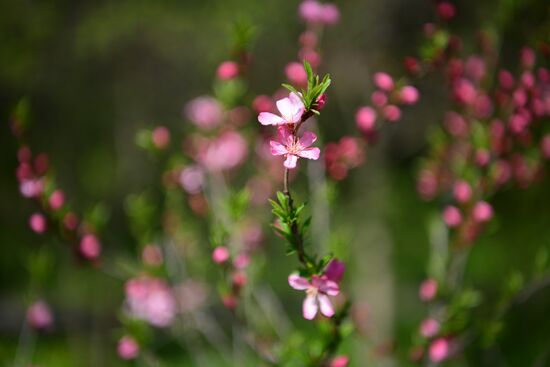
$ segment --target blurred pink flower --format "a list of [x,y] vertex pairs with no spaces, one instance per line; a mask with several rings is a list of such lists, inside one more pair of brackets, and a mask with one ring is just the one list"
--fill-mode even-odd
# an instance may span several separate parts
[[214,98],[207,96],[199,97],[189,102],[188,103],[185,108],[185,116],[192,122],[199,127],[205,129],[210,129],[216,127],[222,122],[223,116],[223,109],[219,102]]
[[371,96],[371,100],[374,105],[378,107],[382,107],[386,105],[388,101],[388,97],[387,96],[383,91],[377,90],[373,92]]
[[291,169],[295,168],[298,158],[300,157],[313,160],[318,160],[320,153],[320,149],[315,147],[311,148],[310,146],[314,143],[317,138],[315,134],[308,131],[304,132],[303,136],[299,138],[291,134],[289,129],[285,126],[281,126],[278,130],[278,135],[279,141],[270,141],[271,151],[272,155],[285,155],[286,159],[284,162],[284,167]]
[[392,105],[388,105],[383,108],[383,110],[384,118],[390,122],[394,122],[399,120],[401,117],[401,111],[398,106]]
[[430,338],[434,336],[438,333],[440,329],[440,325],[438,321],[432,318],[428,318],[428,319],[423,320],[420,326],[420,333],[423,337],[428,338]]
[[427,302],[433,300],[437,293],[438,288],[438,284],[436,280],[431,278],[424,280],[421,284],[419,290],[419,297],[422,301]]
[[472,216],[475,221],[479,223],[483,223],[489,221],[493,216],[493,210],[492,206],[488,203],[484,201],[480,201],[475,204],[475,205],[472,212]]
[[136,318],[145,320],[151,324],[158,327],[165,327],[170,325],[175,316],[176,310],[176,304],[174,296],[168,284],[163,279],[144,277],[129,279],[125,286],[126,300],[129,314]]
[[418,102],[419,98],[419,93],[418,91],[415,87],[411,86],[404,86],[399,92],[399,96],[400,100],[403,104],[412,105]]
[[214,262],[220,264],[224,263],[229,259],[230,255],[228,248],[224,246],[218,246],[213,250],[212,254],[212,258]]
[[358,109],[355,116],[356,123],[359,129],[363,132],[367,133],[373,131],[375,127],[377,114],[375,110],[370,107],[366,106]]
[[258,113],[265,112],[269,112],[273,111],[275,107],[272,98],[268,96],[264,95],[259,95],[253,100],[252,104],[252,108]]
[[388,74],[384,72],[378,72],[374,74],[374,81],[377,87],[385,91],[389,91],[393,90],[394,86],[394,82],[392,77]]
[[43,214],[39,213],[34,213],[30,216],[29,221],[29,225],[32,230],[36,233],[38,234],[42,234],[46,231],[47,227],[47,223],[46,218]]
[[446,21],[451,19],[456,15],[456,11],[455,7],[452,3],[445,1],[441,1],[437,6],[437,12],[440,17],[444,20],[446,20]]
[[472,196],[472,191],[471,187],[468,182],[464,181],[465,180],[460,180],[455,183],[453,189],[453,194],[456,201],[460,203],[465,203],[469,201]]
[[139,352],[139,346],[135,339],[130,336],[125,335],[121,338],[118,343],[117,350],[119,357],[125,360],[129,360],[134,359],[138,356]]
[[142,253],[142,261],[146,264],[152,266],[158,266],[162,265],[164,260],[163,255],[161,248],[157,245],[151,244],[147,244],[149,245],[144,246]]
[[53,192],[50,196],[48,201],[50,206],[52,210],[56,211],[62,208],[65,202],[65,196],[63,192],[63,191],[58,189]]
[[459,209],[454,206],[450,205],[448,205],[444,210],[442,216],[445,223],[448,227],[453,228],[458,227],[462,222],[462,215]]
[[32,328],[40,330],[47,329],[52,326],[53,322],[53,315],[48,304],[42,301],[37,301],[28,307],[26,315],[26,319],[28,323]]
[[339,22],[340,18],[340,12],[338,8],[335,4],[327,3],[326,3],[321,6],[321,12],[320,17],[322,22],[326,25],[333,25]]
[[310,23],[320,23],[322,17],[321,12],[322,14],[322,5],[318,1],[314,0],[305,0],[300,4],[299,9],[299,15],[305,22]]
[[164,149],[169,144],[170,140],[170,132],[167,128],[163,126],[159,126],[154,129],[153,128],[152,135],[151,134],[153,145],[158,149]]
[[239,75],[239,67],[237,63],[233,61],[223,61],[218,67],[216,73],[217,77],[221,80],[229,80],[233,79]]
[[208,171],[220,171],[233,169],[241,164],[246,157],[248,151],[246,142],[242,135],[235,131],[225,131],[214,140],[208,141],[200,149],[197,159]]
[[349,357],[344,355],[341,355],[334,357],[330,363],[329,367],[347,367],[349,363]]
[[303,316],[305,319],[312,320],[316,315],[320,307],[321,313],[327,317],[332,317],[334,314],[334,308],[328,296],[335,296],[339,294],[339,287],[337,283],[329,279],[325,276],[314,275],[310,281],[296,274],[291,274],[288,279],[290,286],[297,290],[305,290],[307,295],[303,303]]
[[101,245],[99,241],[95,235],[91,234],[86,234],[81,238],[79,249],[82,256],[88,260],[92,260],[96,259],[100,256],[101,250]]
[[288,80],[294,85],[303,86],[307,84],[307,74],[302,64],[298,62],[290,62],[285,68],[285,74]]
[[183,169],[180,174],[179,178],[179,182],[182,187],[187,193],[192,194],[200,193],[204,184],[204,172],[199,166],[195,165],[191,165]]
[[283,98],[277,101],[276,104],[281,116],[279,116],[269,112],[261,112],[258,117],[258,121],[263,125],[278,125],[295,124],[301,121],[302,115],[304,113],[305,107],[300,97],[294,93],[290,93],[288,97]]
[[445,360],[449,355],[450,348],[448,340],[444,338],[438,338],[431,343],[429,347],[429,356],[431,361],[435,363],[439,363]]

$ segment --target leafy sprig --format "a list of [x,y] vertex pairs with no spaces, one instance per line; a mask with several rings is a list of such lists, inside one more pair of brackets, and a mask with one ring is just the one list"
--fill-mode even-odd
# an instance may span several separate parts
[[329,74],[325,74],[321,80],[318,74],[314,74],[311,65],[306,61],[304,61],[304,68],[306,72],[308,81],[306,90],[302,88],[300,92],[290,84],[283,83],[282,86],[291,92],[294,93],[300,97],[305,107],[305,113],[311,112],[319,116],[318,105],[318,100],[327,90],[331,83],[331,79]]

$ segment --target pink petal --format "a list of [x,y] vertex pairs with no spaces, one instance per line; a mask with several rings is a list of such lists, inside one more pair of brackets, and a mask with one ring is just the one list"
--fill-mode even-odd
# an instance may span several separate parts
[[320,291],[331,296],[335,296],[339,294],[340,291],[337,283],[331,280],[326,280],[319,288]]
[[276,103],[278,109],[286,123],[290,123],[294,122],[293,120],[293,116],[295,112],[295,108],[293,104],[289,98],[285,97],[285,98],[278,100]]
[[295,274],[291,274],[288,278],[289,285],[293,288],[297,290],[305,290],[311,287],[310,283],[309,282],[306,278],[300,277],[299,275]]
[[270,141],[271,150],[271,154],[274,155],[280,155],[287,154],[288,152],[285,146],[275,141]]
[[334,314],[334,309],[330,300],[327,295],[319,294],[318,293],[317,298],[318,300],[320,305],[321,313],[327,317],[332,317]]
[[303,317],[308,320],[312,320],[315,316],[316,315],[318,310],[318,306],[316,296],[312,295],[308,295],[305,299],[303,303]]
[[261,112],[258,116],[258,121],[263,125],[280,125],[285,123],[285,120],[279,116],[269,112]]
[[289,145],[293,142],[294,137],[291,132],[291,130],[286,126],[288,125],[283,125],[278,128],[278,131],[279,141],[284,144]]
[[291,169],[295,168],[297,163],[298,157],[294,155],[290,154],[288,154],[286,159],[284,162],[284,166],[287,168]]
[[310,146],[316,141],[317,137],[313,132],[307,131],[305,132],[304,132],[302,137],[299,140],[300,145],[305,148]]
[[319,158],[320,154],[320,149],[318,148],[308,148],[303,150],[298,153],[299,156],[308,159],[316,160]]

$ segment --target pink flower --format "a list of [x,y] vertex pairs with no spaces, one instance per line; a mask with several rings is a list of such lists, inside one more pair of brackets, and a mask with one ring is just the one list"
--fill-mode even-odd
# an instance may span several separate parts
[[455,16],[456,12],[454,5],[446,1],[443,1],[437,5],[437,12],[440,17],[444,20],[449,20],[451,19]]
[[334,308],[328,296],[335,296],[339,294],[339,288],[337,283],[329,279],[325,276],[320,276],[314,275],[310,281],[296,274],[291,274],[288,279],[290,286],[297,290],[305,290],[307,295],[303,303],[303,317],[308,320],[312,320],[316,315],[319,308],[320,308],[321,313],[327,317],[332,317],[334,314]]
[[250,258],[248,255],[244,254],[241,254],[237,256],[233,262],[233,265],[238,269],[243,269],[247,267],[250,263]]
[[382,107],[386,105],[388,101],[388,97],[387,96],[383,91],[377,90],[373,92],[371,96],[371,100],[374,105],[378,107]]
[[507,89],[511,89],[513,88],[515,83],[514,78],[511,72],[507,70],[503,69],[499,71],[498,76],[499,83],[502,88]]
[[79,250],[83,257],[89,260],[93,260],[98,258],[101,252],[101,245],[99,241],[95,235],[91,234],[87,234],[82,237],[80,243]]
[[419,93],[417,89],[415,87],[411,86],[404,86],[399,92],[399,96],[402,103],[409,105],[414,105],[412,104],[418,103],[417,102],[419,98]]
[[536,61],[536,57],[535,53],[533,49],[528,47],[524,47],[521,51],[521,55],[520,55],[522,66],[529,69],[533,67]]
[[348,357],[344,355],[340,355],[335,357],[334,357],[330,363],[329,367],[347,367],[349,363],[349,357]]
[[378,72],[374,74],[374,81],[377,87],[383,90],[387,91],[391,91],[394,87],[394,82],[392,78],[389,74],[382,72]]
[[320,23],[322,15],[322,5],[315,0],[305,0],[300,4],[299,9],[299,15],[305,22],[310,23]]
[[154,326],[163,327],[170,325],[175,316],[176,310],[176,301],[171,289],[164,280],[155,278],[142,277],[131,279],[125,284],[126,302],[128,309],[130,315],[136,318],[145,320]]
[[454,206],[448,205],[444,210],[442,215],[444,221],[448,227],[453,228],[458,227],[462,222],[462,215],[459,209]]
[[191,194],[195,194],[199,193],[202,189],[204,182],[204,175],[203,171],[200,167],[196,165],[192,165],[183,169],[180,174],[179,178],[179,182],[182,187],[187,193]]
[[328,279],[338,284],[343,276],[345,272],[346,268],[345,264],[343,262],[336,259],[332,259],[325,270],[325,274]]
[[65,198],[64,194],[62,190],[56,190],[50,195],[49,200],[49,204],[51,208],[55,211],[60,209],[64,204],[65,202]]
[[428,318],[423,321],[422,322],[420,326],[420,333],[422,336],[426,338],[430,338],[434,336],[438,333],[440,329],[440,325],[438,321],[432,318]]
[[458,203],[465,203],[469,201],[472,195],[472,191],[471,187],[468,182],[462,180],[455,182],[453,189],[453,194]]
[[484,201],[481,201],[476,203],[473,209],[472,214],[473,219],[477,222],[482,223],[489,221],[492,217],[493,215],[493,211],[492,206],[488,203]]
[[44,215],[40,213],[33,213],[29,219],[29,223],[30,227],[34,232],[38,234],[42,234],[46,231],[47,227],[47,224],[46,219]]
[[248,152],[246,141],[241,134],[235,131],[226,131],[214,140],[207,142],[202,148],[198,155],[197,159],[208,171],[217,171],[228,170],[236,167],[244,161]]
[[383,112],[385,119],[391,122],[393,122],[398,121],[401,117],[401,111],[397,106],[393,105],[389,105],[384,107]]
[[362,107],[357,110],[355,117],[356,123],[359,129],[363,132],[367,133],[373,131],[375,127],[376,119],[377,115],[374,109],[370,107]]
[[37,301],[30,306],[27,310],[26,317],[27,322],[32,328],[41,330],[49,328],[53,322],[53,316],[49,306],[45,302],[41,301]]
[[161,249],[159,246],[152,244],[148,244],[143,248],[142,255],[142,259],[145,264],[152,266],[158,266],[162,265],[163,261],[163,254]]
[[322,22],[327,25],[333,25],[337,23],[340,19],[340,13],[338,7],[334,4],[333,4],[328,3],[321,6],[321,12],[320,17]]
[[261,112],[258,116],[258,121],[263,125],[276,125],[295,124],[301,121],[302,115],[305,111],[305,107],[300,97],[294,93],[290,93],[289,96],[279,100],[275,103],[281,115],[281,117],[269,112]]
[[433,300],[437,293],[438,288],[438,284],[436,280],[430,278],[425,280],[421,283],[419,290],[419,297],[422,301],[427,302]]
[[274,107],[273,101],[271,97],[264,95],[259,95],[252,101],[252,106],[255,111],[259,113],[273,111]]
[[163,149],[169,144],[170,140],[170,132],[166,127],[162,126],[158,127],[156,127],[152,132],[152,136],[151,134],[153,145],[158,149]]
[[233,61],[226,61],[221,63],[218,67],[216,72],[217,76],[220,80],[229,80],[233,79],[239,75],[239,67],[237,63]]
[[450,348],[448,340],[444,338],[438,338],[432,342],[429,348],[429,354],[431,361],[435,363],[439,363],[445,360],[449,356],[449,352]]
[[285,73],[289,81],[293,84],[301,86],[307,84],[307,74],[302,64],[297,62],[290,62],[285,68]]
[[310,148],[317,138],[315,134],[308,131],[304,132],[303,136],[300,138],[291,134],[289,128],[283,126],[278,129],[279,141],[270,141],[271,150],[271,154],[276,155],[285,155],[286,159],[284,163],[284,167],[291,169],[295,168],[298,158],[300,157],[313,160],[317,160],[320,155],[320,149],[315,147]]
[[214,249],[212,253],[212,260],[218,264],[220,264],[224,263],[229,259],[230,255],[229,250],[224,246],[219,246]]
[[129,360],[134,359],[138,356],[139,352],[139,346],[135,339],[130,336],[123,336],[119,341],[117,348],[117,350],[119,357],[125,360]]
[[223,114],[222,106],[220,104],[216,99],[208,96],[202,96],[204,97],[199,97],[189,102],[185,108],[185,116],[192,122],[199,127],[205,129],[210,129],[216,127],[222,122]]
[[417,190],[422,198],[425,200],[430,200],[436,195],[438,186],[437,179],[434,173],[427,169],[425,169],[420,172],[417,183]]

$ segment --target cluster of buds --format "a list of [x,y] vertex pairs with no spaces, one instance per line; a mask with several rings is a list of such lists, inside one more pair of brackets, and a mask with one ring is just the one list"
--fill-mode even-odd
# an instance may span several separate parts
[[344,136],[337,142],[327,143],[325,149],[324,158],[325,156],[325,165],[328,175],[334,179],[339,181],[345,179],[348,175],[349,170],[360,166],[364,162],[365,152],[364,144],[360,139],[350,136]]

